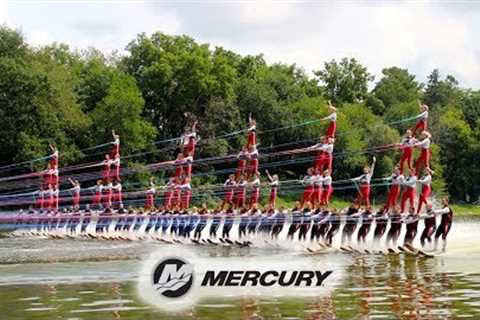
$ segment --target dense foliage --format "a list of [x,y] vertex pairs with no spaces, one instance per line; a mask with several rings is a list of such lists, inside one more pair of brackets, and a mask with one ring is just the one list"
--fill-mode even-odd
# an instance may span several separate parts
[[[1,26],[0,36],[0,164],[6,164],[28,160],[48,154],[48,142],[55,143],[61,151],[63,164],[80,163],[96,155],[83,149],[110,140],[110,130],[115,129],[122,137],[122,153],[127,154],[148,151],[143,157],[137,157],[128,164],[134,166],[173,157],[174,149],[161,149],[155,141],[179,136],[184,126],[197,119],[202,140],[209,140],[199,148],[199,158],[237,152],[243,142],[243,136],[219,137],[226,133],[245,128],[249,113],[256,118],[260,131],[292,126],[291,128],[259,134],[260,147],[270,147],[295,142],[286,148],[294,148],[310,144],[301,141],[319,137],[326,123],[296,127],[292,125],[326,116],[328,99],[339,107],[337,151],[341,153],[335,163],[335,180],[358,175],[372,154],[363,152],[366,148],[398,142],[403,131],[414,123],[398,121],[418,114],[418,99],[431,106],[430,128],[435,145],[433,167],[437,173],[434,188],[460,200],[476,200],[480,193],[477,182],[480,178],[479,156],[480,152],[480,91],[461,88],[455,78],[449,75],[442,79],[438,70],[433,70],[426,83],[421,83],[407,70],[396,67],[385,68],[377,82],[366,68],[354,59],[326,62],[323,69],[314,71],[311,76],[295,65],[267,64],[262,56],[242,56],[219,47],[213,49],[186,36],[170,36],[159,32],[149,36],[142,34],[126,46],[126,55],[107,57],[95,49],[82,52],[71,51],[64,43],[37,48],[30,47],[19,32]],[[398,159],[397,151],[380,152],[377,176],[387,175]],[[288,177],[297,176],[305,170],[307,162],[272,169]],[[215,181],[213,175],[204,180]],[[205,165],[204,171],[213,169]]]

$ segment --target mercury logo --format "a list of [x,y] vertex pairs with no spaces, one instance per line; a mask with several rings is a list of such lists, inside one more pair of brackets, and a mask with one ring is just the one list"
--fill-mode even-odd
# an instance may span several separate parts
[[155,269],[153,275],[153,287],[159,294],[167,298],[178,298],[183,296],[191,289],[193,282],[193,265],[179,258],[167,258],[159,263]]
[[280,256],[264,257],[260,258],[256,256],[226,257],[213,257],[209,255],[200,256],[191,250],[184,248],[170,248],[166,247],[151,254],[142,265],[139,271],[137,294],[147,303],[165,311],[174,313],[188,310],[203,299],[214,297],[235,297],[239,296],[260,297],[281,296],[286,297],[313,296],[317,297],[330,295],[340,280],[343,274],[342,268],[343,258],[339,256],[322,261],[315,260],[307,256],[287,260]]

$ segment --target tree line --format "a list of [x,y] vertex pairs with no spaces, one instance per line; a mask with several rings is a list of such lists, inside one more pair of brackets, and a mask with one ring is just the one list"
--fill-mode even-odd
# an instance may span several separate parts
[[[399,142],[405,130],[415,124],[411,121],[398,121],[418,114],[418,100],[430,106],[429,130],[433,136],[433,168],[435,172],[434,191],[448,194],[456,200],[473,201],[479,198],[480,158],[480,91],[462,87],[452,75],[442,76],[438,70],[434,69],[423,84],[405,68],[393,67],[384,68],[378,80],[353,57],[325,62],[322,69],[308,73],[298,66],[280,63],[268,64],[262,55],[241,55],[221,47],[212,48],[187,36],[173,36],[158,32],[151,35],[140,34],[127,45],[125,54],[106,55],[93,48],[82,51],[71,50],[66,44],[55,43],[40,47],[29,46],[21,32],[2,26],[0,33],[0,165],[31,160],[48,154],[48,143],[55,143],[62,154],[62,165],[102,159],[100,154],[86,148],[111,140],[110,132],[113,128],[122,138],[122,154],[145,153],[141,156],[129,159],[126,165],[142,167],[145,163],[173,158],[176,150],[152,142],[179,136],[185,126],[199,119],[199,135],[210,142],[200,146],[197,158],[237,153],[244,141],[243,135],[222,136],[226,133],[245,128],[248,116],[252,114],[260,131],[283,127],[287,129],[259,134],[260,147],[272,147],[287,144],[293,149],[319,137],[326,124],[319,121],[313,125],[294,126],[299,123],[324,117],[328,114],[327,101],[331,100],[338,108],[338,137],[335,147],[340,154],[335,160],[334,178],[338,180],[358,175],[373,154],[363,151],[372,147]],[[378,153],[377,177],[388,175],[398,160],[398,150]],[[270,169],[286,177],[297,177],[305,171],[308,162]],[[225,177],[206,175],[196,180],[196,184],[219,182]],[[145,172],[129,179],[145,179],[149,174]],[[205,165],[197,170],[212,170],[211,166]]]

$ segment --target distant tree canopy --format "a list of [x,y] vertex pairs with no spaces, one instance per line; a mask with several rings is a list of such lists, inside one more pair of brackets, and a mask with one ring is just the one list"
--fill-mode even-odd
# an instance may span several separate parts
[[[281,145],[292,148],[313,144],[325,130],[326,123],[319,122],[313,125],[294,126],[299,123],[322,118],[328,114],[327,100],[331,100],[339,109],[338,128],[334,179],[344,179],[360,173],[363,165],[371,160],[372,152],[364,152],[367,148],[395,143],[413,123],[399,121],[418,113],[418,99],[431,107],[430,129],[433,135],[434,147],[433,167],[436,172],[434,188],[461,200],[478,198],[480,194],[478,183],[480,176],[480,90],[462,88],[452,75],[441,76],[438,70],[433,70],[425,83],[421,83],[405,69],[394,67],[383,68],[381,77],[373,84],[374,78],[365,67],[352,57],[328,62],[311,76],[295,65],[267,64],[262,55],[243,56],[220,47],[212,48],[187,36],[171,36],[158,32],[150,36],[140,34],[128,44],[124,56],[107,57],[98,50],[74,51],[64,44],[54,44],[43,47],[30,47],[18,31],[0,27],[0,144],[2,148],[0,164],[9,164],[43,156],[48,153],[48,143],[55,143],[61,151],[63,164],[83,162],[88,154],[82,149],[109,141],[112,128],[121,135],[123,154],[158,150],[153,141],[178,137],[185,126],[198,119],[201,138],[210,142],[199,146],[199,158],[238,152],[244,140],[243,134],[231,137],[224,134],[245,128],[249,113],[256,119],[259,130],[273,130],[259,136],[260,147],[276,149]],[[388,175],[398,160],[398,151],[378,152],[378,169],[375,176]],[[127,164],[131,166],[172,158],[174,150],[152,152]],[[297,176],[305,171],[308,162],[293,163],[273,169],[285,176]],[[216,177],[208,176],[205,181],[214,181]],[[206,164],[201,170],[214,169]]]

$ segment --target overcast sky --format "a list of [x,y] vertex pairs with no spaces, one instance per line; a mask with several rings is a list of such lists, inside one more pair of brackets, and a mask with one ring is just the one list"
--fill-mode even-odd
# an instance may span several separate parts
[[42,45],[55,41],[64,42],[76,48],[96,47],[106,52],[113,50],[123,51],[125,47],[138,33],[160,31],[171,34],[187,34],[201,42],[207,42],[214,46],[221,46],[243,54],[254,54],[263,53],[268,62],[297,63],[308,72],[321,68],[324,62],[348,56],[356,58],[378,77],[383,67],[396,66],[407,68],[416,75],[419,81],[424,81],[433,68],[439,68],[442,74],[453,74],[464,86],[480,88],[480,1],[326,1],[251,1],[179,0],[175,1],[51,0],[0,0],[0,20],[9,26],[22,30],[31,44]]

